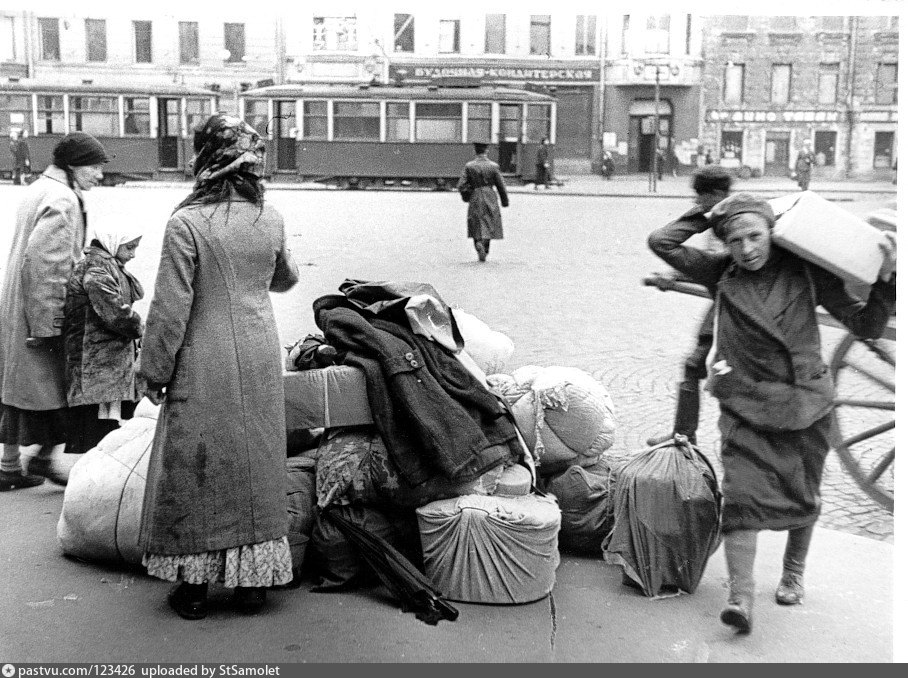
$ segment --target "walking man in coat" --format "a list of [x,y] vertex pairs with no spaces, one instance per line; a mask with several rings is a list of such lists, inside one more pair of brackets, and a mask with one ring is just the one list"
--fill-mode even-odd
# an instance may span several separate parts
[[22,174],[30,174],[30,152],[28,144],[25,138],[25,134],[24,130],[19,130],[11,135],[10,146],[10,150],[13,160],[13,185],[22,185]]
[[476,157],[466,164],[457,186],[463,201],[469,203],[467,216],[468,228],[468,237],[473,239],[480,262],[484,262],[489,252],[491,239],[503,239],[503,230],[498,198],[500,197],[502,207],[508,207],[509,201],[499,165],[488,158],[487,153],[488,143],[474,143]]
[[808,190],[813,166],[816,162],[816,157],[811,149],[810,140],[805,140],[802,148],[798,153],[795,165],[796,179],[800,189],[803,191]]
[[536,172],[534,184],[534,190],[538,190],[540,183],[544,185],[546,189],[550,189],[551,167],[551,160],[550,145],[546,136],[541,141],[537,151],[535,165]]

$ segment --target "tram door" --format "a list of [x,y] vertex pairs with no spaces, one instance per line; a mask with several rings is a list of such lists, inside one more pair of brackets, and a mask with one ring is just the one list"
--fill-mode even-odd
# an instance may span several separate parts
[[518,143],[520,139],[522,124],[522,104],[500,104],[499,109],[499,129],[498,160],[501,170],[504,174],[516,174],[518,167]]
[[180,98],[158,98],[158,139],[159,167],[165,169],[179,169],[180,118]]
[[277,157],[277,170],[297,170],[296,147],[296,102],[291,100],[275,101],[275,110],[276,118],[273,122],[275,130]]

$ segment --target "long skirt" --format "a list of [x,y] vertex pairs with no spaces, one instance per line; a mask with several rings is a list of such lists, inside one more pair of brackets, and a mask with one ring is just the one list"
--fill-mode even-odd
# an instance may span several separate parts
[[[109,433],[119,427],[119,421],[114,419],[99,419],[99,404],[72,406],[68,412],[69,428],[67,436],[65,453],[81,454],[86,452],[94,447]],[[121,401],[121,418],[125,420],[131,419],[136,407],[137,403],[130,401]]]
[[39,444],[43,446],[55,446],[66,442],[69,423],[68,407],[50,410],[26,410],[0,403],[0,443],[24,446]]
[[806,429],[794,431],[773,432],[756,428],[742,419],[723,409],[719,422],[721,437],[721,455],[724,471],[723,484],[722,532],[742,530],[789,530],[811,525],[818,519],[821,509],[820,488],[825,461],[833,440],[833,414],[828,414]]

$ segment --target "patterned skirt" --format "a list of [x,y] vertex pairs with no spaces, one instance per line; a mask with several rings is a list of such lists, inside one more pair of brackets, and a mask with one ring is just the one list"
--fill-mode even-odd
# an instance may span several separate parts
[[182,555],[165,555],[146,553],[143,558],[143,565],[147,568],[148,574],[169,581],[182,581],[192,584],[220,581],[228,588],[243,587],[266,587],[288,583],[293,579],[290,547],[286,536],[274,540],[220,550]]

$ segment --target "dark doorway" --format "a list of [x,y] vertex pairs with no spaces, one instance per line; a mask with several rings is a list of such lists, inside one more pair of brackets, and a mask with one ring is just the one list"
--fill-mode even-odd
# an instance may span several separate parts
[[522,127],[522,105],[516,104],[501,104],[499,108],[499,128],[498,161],[501,171],[505,174],[516,174],[519,163],[518,148]]
[[277,170],[297,170],[296,147],[296,102],[291,100],[275,101],[276,109],[275,132],[277,152]]
[[179,169],[179,164],[180,114],[180,100],[176,98],[159,98],[158,103],[158,133],[159,167],[163,169]]
[[790,153],[789,155],[790,136],[790,132],[770,132],[766,133],[765,148],[765,156],[764,173],[768,176],[788,176],[790,172],[789,163]]
[[[649,173],[652,169],[655,135],[655,116],[649,115],[647,116],[635,116],[631,118],[629,148],[629,171]],[[659,148],[663,151],[665,163],[670,162],[669,153],[671,146],[671,116],[660,116],[659,121],[660,125]],[[664,164],[663,171],[670,171],[670,165]]]

